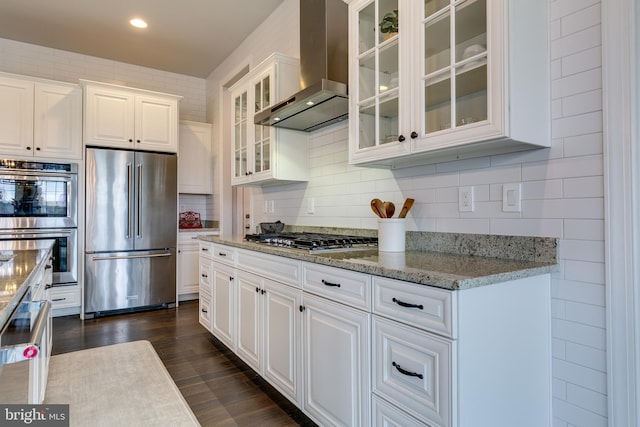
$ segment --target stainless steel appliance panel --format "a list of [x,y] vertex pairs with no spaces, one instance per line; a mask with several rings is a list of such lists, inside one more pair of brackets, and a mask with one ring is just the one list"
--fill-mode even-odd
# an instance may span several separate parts
[[77,239],[77,229],[23,229],[8,231],[4,230],[0,230],[0,242],[11,241],[11,248],[18,250],[26,250],[38,248],[38,240],[55,240],[52,253],[53,257],[52,264],[53,272],[52,276],[53,286],[70,285],[77,284],[78,280],[77,273],[78,244]]
[[85,254],[85,312],[90,313],[105,311],[120,310],[138,307],[149,306],[175,302],[176,253],[174,249],[166,251],[123,252],[95,254]]
[[134,249],[134,228],[133,220],[135,212],[134,152],[118,150],[87,148],[86,153],[86,244],[85,248],[86,252],[124,251]]
[[135,152],[135,159],[135,208],[135,233],[134,246],[136,250],[168,248],[175,248],[177,236],[177,156],[145,152]]
[[78,165],[74,163],[61,163],[18,161],[13,160],[0,160],[0,229],[47,228],[77,228],[77,175]]

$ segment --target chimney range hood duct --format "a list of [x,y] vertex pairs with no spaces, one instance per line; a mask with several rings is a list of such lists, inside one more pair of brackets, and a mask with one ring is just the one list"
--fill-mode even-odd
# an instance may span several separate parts
[[310,132],[328,125],[344,120],[348,117],[348,95],[347,91],[348,71],[348,5],[341,0],[300,0],[300,78],[302,90],[256,115],[253,122],[258,125],[267,125]]

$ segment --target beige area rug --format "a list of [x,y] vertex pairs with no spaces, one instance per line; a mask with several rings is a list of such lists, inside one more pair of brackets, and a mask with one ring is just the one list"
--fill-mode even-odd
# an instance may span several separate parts
[[54,356],[50,359],[50,366],[45,403],[70,405],[70,426],[103,426],[107,427],[120,426],[196,426],[200,425],[149,341],[136,341],[73,352]]

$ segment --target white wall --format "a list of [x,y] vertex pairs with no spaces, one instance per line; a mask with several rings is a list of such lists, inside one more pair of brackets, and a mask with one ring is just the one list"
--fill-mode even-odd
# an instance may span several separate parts
[[[23,75],[73,83],[78,83],[78,79],[87,79],[137,88],[179,95],[183,97],[180,102],[180,120],[206,121],[206,80],[115,61],[4,39],[0,39],[0,71]],[[214,199],[210,196],[200,196],[191,195],[180,197],[180,206],[187,210],[194,210],[201,213],[202,219],[214,219]]]
[[86,79],[178,95],[183,97],[180,103],[180,119],[199,121],[205,121],[206,107],[206,80],[202,79],[109,60],[0,38],[0,71],[78,84],[78,79]]
[[[311,177],[308,183],[278,186],[253,191],[255,222],[279,219],[289,224],[306,225],[335,225],[347,227],[376,228],[376,220],[369,208],[369,201],[374,197],[401,203],[406,196],[417,200],[406,227],[410,230],[549,236],[560,237],[561,270],[553,276],[552,326],[553,344],[553,404],[554,426],[604,426],[607,422],[604,297],[604,221],[602,136],[600,0],[549,0],[552,72],[552,147],[548,149],[438,164],[393,171],[355,167],[347,164],[347,125],[341,124],[313,133],[311,140]],[[262,58],[273,50],[290,50],[289,40],[297,37],[297,27],[292,25],[273,26],[273,20],[259,29],[208,80],[210,115],[219,123],[225,123],[218,108],[220,76],[230,73],[246,57]],[[522,182],[522,213],[503,213],[501,207],[502,184]],[[473,213],[459,213],[457,203],[458,186],[474,185],[476,205]],[[262,212],[263,200],[274,200],[276,213],[267,215]],[[286,0],[278,17],[284,19],[287,9],[297,7],[297,1]],[[315,198],[316,213],[307,215],[307,199]],[[231,158],[228,152],[224,158],[228,164]],[[252,51],[254,41],[259,49]]]

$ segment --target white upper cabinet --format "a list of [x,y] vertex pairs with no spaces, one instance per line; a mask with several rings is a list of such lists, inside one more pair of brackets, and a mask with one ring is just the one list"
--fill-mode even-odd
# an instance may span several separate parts
[[206,194],[212,194],[212,177],[213,173],[212,168],[212,128],[211,124],[191,121],[180,121],[178,169],[179,175],[179,193]]
[[85,88],[85,110],[84,123],[85,145],[91,145],[168,152],[178,152],[178,106],[179,96],[170,95],[87,81],[82,81]]
[[422,0],[355,0],[349,2],[350,98],[350,144],[349,155],[351,163],[387,166],[406,166],[550,146],[550,77],[547,4],[536,0]]
[[308,134],[304,132],[259,125],[254,125],[254,115],[264,109],[272,107],[275,102],[299,90],[299,65],[297,59],[275,53],[254,68],[231,88],[231,101],[232,121],[231,125],[232,161],[232,185],[255,185],[291,181],[304,181],[308,179]]
[[2,74],[0,78],[0,151],[1,155],[70,159],[82,159],[82,91],[78,85]]

